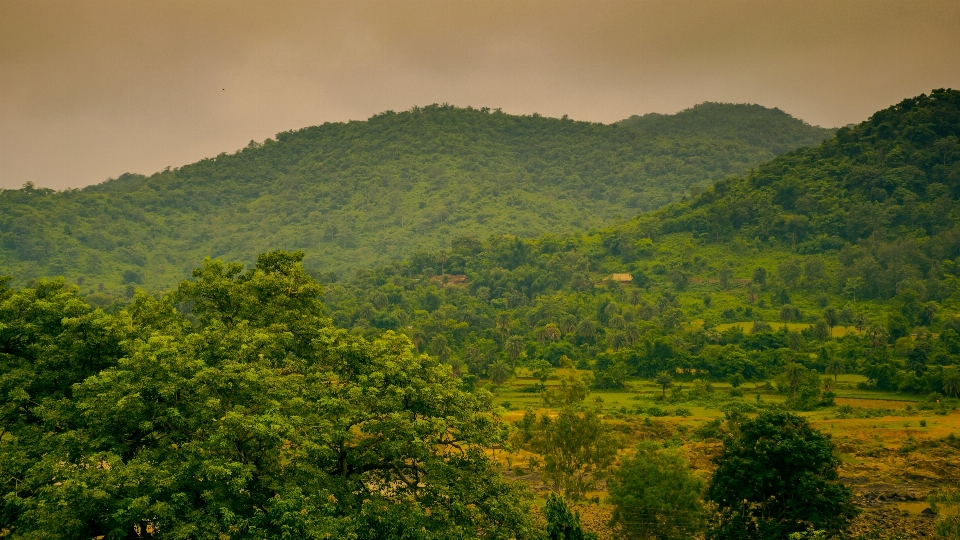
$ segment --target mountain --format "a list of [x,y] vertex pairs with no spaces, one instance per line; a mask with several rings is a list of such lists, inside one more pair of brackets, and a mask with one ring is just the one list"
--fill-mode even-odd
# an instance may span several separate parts
[[815,147],[796,150],[758,166],[745,175],[721,180],[697,196],[586,235],[547,235],[531,239],[506,236],[455,239],[449,251],[426,253],[386,266],[359,272],[353,280],[327,284],[325,305],[336,324],[373,337],[387,328],[405,331],[420,349],[436,355],[465,372],[484,377],[497,362],[531,366],[575,364],[593,369],[599,387],[618,387],[629,374],[652,376],[664,370],[683,380],[743,378],[764,380],[778,376],[789,363],[822,373],[828,369],[865,375],[877,389],[952,394],[958,390],[947,381],[960,365],[960,104],[960,91],[939,90],[900,102]]
[[305,266],[314,273],[345,272],[410,256],[416,250],[449,246],[451,238],[506,233],[524,237],[584,231],[664,205],[730,175],[739,174],[791,148],[818,143],[834,131],[810,126],[777,110],[757,106],[705,104],[675,115],[646,116],[610,125],[534,116],[514,116],[495,110],[434,105],[399,113],[387,112],[363,121],[327,124],[284,133],[238,151],[148,176],[128,174],[85,189],[56,192],[27,185],[23,189],[0,191],[0,271],[25,279],[57,274],[84,284],[84,292],[118,293],[126,283],[164,289],[183,279],[204,255],[251,261],[257,253],[278,248],[306,250]]
[[734,104],[706,102],[672,115],[650,113],[640,116],[635,115],[616,124],[628,126],[650,136],[667,136],[676,137],[705,136],[723,138],[735,138],[746,142],[751,145],[766,148],[776,155],[805,146],[811,146],[821,141],[811,142],[809,130],[798,129],[798,120],[777,108],[770,109],[756,104]]

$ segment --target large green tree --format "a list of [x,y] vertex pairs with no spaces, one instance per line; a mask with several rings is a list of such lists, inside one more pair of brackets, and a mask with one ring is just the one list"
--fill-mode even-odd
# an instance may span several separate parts
[[840,531],[857,512],[852,502],[852,491],[837,480],[839,461],[830,437],[816,430],[802,417],[783,412],[762,412],[757,418],[741,422],[735,434],[726,438],[721,453],[714,459],[717,465],[707,492],[707,498],[718,506],[718,520],[707,536],[716,540],[785,538],[791,533],[812,529]]
[[152,531],[168,538],[279,537],[296,538],[521,538],[533,534],[528,514],[529,500],[521,486],[505,482],[489,463],[484,450],[505,440],[505,429],[493,413],[489,392],[464,392],[448,367],[427,356],[416,354],[407,338],[390,332],[371,342],[332,327],[322,314],[321,289],[301,268],[301,253],[275,252],[261,255],[254,268],[208,260],[175,295],[159,298],[142,295],[120,316],[140,331],[128,334],[120,361],[73,387],[73,396],[59,406],[68,420],[45,418],[48,433],[34,462],[22,464],[18,483],[5,496],[5,513],[12,530],[21,537],[124,538],[137,531]]

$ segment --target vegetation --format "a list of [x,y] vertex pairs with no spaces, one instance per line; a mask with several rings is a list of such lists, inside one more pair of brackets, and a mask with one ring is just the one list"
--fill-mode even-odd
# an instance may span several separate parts
[[703,482],[693,474],[683,456],[678,452],[665,450],[654,443],[648,441],[638,445],[633,455],[623,461],[617,470],[610,485],[610,502],[614,507],[611,525],[616,527],[621,538],[667,540],[692,538],[703,530],[705,511],[702,500]]
[[[543,236],[529,241],[514,236],[458,237],[444,253],[422,251],[401,262],[357,273],[353,280],[329,286],[326,306],[337,325],[371,337],[386,329],[404,330],[422,351],[439,339],[451,362],[479,377],[494,376],[488,369],[494,364],[500,385],[516,366],[545,361],[558,368],[564,362],[593,370],[595,388],[620,389],[630,376],[657,377],[666,401],[670,384],[710,381],[779,379],[799,410],[830,404],[829,390],[813,374],[861,373],[874,389],[954,395],[960,330],[957,278],[950,270],[960,261],[960,230],[956,223],[960,157],[945,150],[957,135],[960,118],[960,92],[939,91],[900,103],[815,148],[790,153],[764,165],[743,178],[724,180],[696,198],[589,235]],[[889,180],[913,174],[911,184],[889,182],[886,198],[862,182],[865,169]],[[891,217],[866,229],[852,226],[865,215]],[[933,135],[921,140],[915,135],[920,124]],[[450,282],[450,275],[465,275],[463,282]],[[786,225],[789,220],[807,223],[801,228]],[[631,281],[613,279],[626,273]]]
[[56,192],[27,185],[24,189],[0,191],[0,268],[22,280],[62,274],[103,305],[139,285],[158,290],[176,286],[205,255],[250,263],[258,253],[275,249],[306,250],[305,266],[314,275],[352,271],[408,257],[418,248],[448,248],[453,237],[507,233],[530,238],[547,232],[563,235],[603,226],[617,219],[661,206],[799,146],[817,144],[834,131],[812,127],[780,111],[756,106],[705,104],[636,128],[530,116],[511,116],[500,111],[436,105],[398,113],[388,111],[362,122],[332,123],[284,133],[233,153],[145,176],[129,174],[85,189]]
[[851,502],[852,494],[848,488],[836,482],[839,462],[829,438],[817,432],[801,417],[786,413],[762,413],[755,419],[741,422],[735,435],[725,439],[723,450],[716,458],[717,468],[712,477],[707,497],[719,506],[719,521],[708,537],[718,539],[749,539],[784,538],[790,534],[811,529],[835,532],[843,529],[856,512]]
[[547,524],[546,529],[546,540],[596,540],[596,534],[583,530],[578,513],[571,512],[562,499],[554,494],[550,494],[546,502],[545,509]]
[[[649,537],[652,531],[633,525],[658,522],[656,535],[684,536],[711,519],[715,538],[823,537],[841,530],[855,514],[850,493],[839,481],[840,458],[824,423],[847,420],[860,433],[923,411],[919,424],[901,425],[894,450],[861,437],[856,458],[910,455],[927,447],[947,460],[960,445],[950,429],[960,385],[960,174],[960,91],[940,90],[892,106],[816,147],[793,151],[666,207],[586,234],[561,230],[530,238],[460,229],[443,249],[420,249],[385,265],[362,267],[349,280],[307,273],[300,252],[267,251],[251,267],[209,259],[173,292],[154,295],[132,289],[129,300],[117,301],[58,280],[6,280],[0,294],[0,472],[4,481],[3,533],[28,537],[55,529],[66,537],[118,537],[149,530],[172,537],[257,536],[388,538],[586,537],[588,515],[573,512],[602,501],[597,491],[608,478],[615,514],[607,516],[626,535]],[[666,119],[653,117],[614,127],[439,107],[280,136],[280,141],[149,178],[130,178],[81,192],[54,194],[30,188],[1,194],[19,212],[35,203],[61,209],[62,219],[84,215],[56,205],[86,197],[131,201],[167,181],[207,189],[186,173],[230,165],[256,171],[250,162],[333,132],[469,118],[504,126],[537,126],[573,140],[597,133],[640,139]],[[910,401],[910,409],[868,408],[852,401],[837,405],[840,384],[848,401],[856,392]],[[509,476],[565,495],[567,502],[551,497],[538,524],[529,488]],[[705,494],[719,509],[701,514],[700,484],[685,464],[712,475]],[[712,113],[708,106],[685,114],[693,126]],[[61,260],[84,261],[82,253],[63,250]],[[12,217],[4,226],[7,240],[20,222]],[[283,178],[309,193],[290,169]],[[225,175],[218,182],[254,189]]]
[[[427,535],[432,538],[519,538],[534,535],[526,492],[520,485],[507,482],[492,468],[484,450],[503,442],[506,431],[492,409],[488,392],[465,392],[446,366],[414,351],[405,337],[389,332],[372,342],[335,330],[321,314],[320,288],[301,268],[302,253],[273,252],[260,256],[254,268],[209,261],[176,294],[157,298],[142,294],[116,316],[88,308],[59,282],[41,282],[36,288],[20,291],[3,289],[3,449],[0,465],[4,477],[3,524],[21,537],[126,537],[134,530],[175,538],[257,537],[338,538],[395,538]],[[175,307],[189,303],[188,313]]]

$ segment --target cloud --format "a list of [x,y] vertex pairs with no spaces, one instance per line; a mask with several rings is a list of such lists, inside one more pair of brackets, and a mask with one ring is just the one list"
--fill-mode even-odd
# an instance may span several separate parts
[[607,122],[646,112],[674,112],[703,101],[754,102],[782,109],[815,124],[833,126],[864,120],[871,112],[933,88],[960,86],[960,4],[953,1],[877,2],[871,0],[771,2],[717,0],[637,2],[429,1],[269,2],[169,0],[165,2],[0,0],[0,187],[18,187],[27,181],[56,188],[92,184],[127,171],[146,173],[228,151],[286,130],[324,122],[366,118],[381,111],[442,102]]

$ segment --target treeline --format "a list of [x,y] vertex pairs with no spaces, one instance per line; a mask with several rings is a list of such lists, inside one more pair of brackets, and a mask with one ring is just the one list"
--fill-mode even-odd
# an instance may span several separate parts
[[503,233],[532,237],[545,233],[566,234],[607,225],[618,217],[658,208],[730,175],[739,174],[789,149],[818,143],[834,132],[809,126],[775,109],[714,104],[659,118],[656,125],[634,127],[530,116],[514,116],[495,110],[435,105],[399,113],[385,112],[362,122],[332,123],[284,133],[238,151],[148,176],[128,174],[86,189],[59,192],[31,187],[0,191],[0,268],[22,280],[60,274],[81,285],[86,295],[103,305],[137,286],[161,289],[176,285],[206,255],[250,262],[259,253],[277,248],[306,250],[306,268],[345,275],[361,268],[409,257],[416,247],[447,248],[451,237]]

